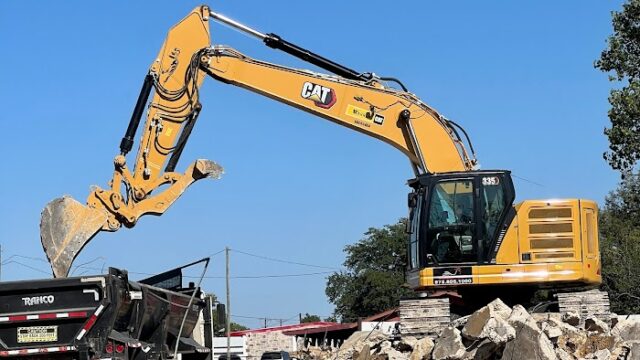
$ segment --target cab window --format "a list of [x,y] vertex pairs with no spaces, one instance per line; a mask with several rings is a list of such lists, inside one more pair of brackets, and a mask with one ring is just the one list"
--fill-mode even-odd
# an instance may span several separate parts
[[477,248],[475,236],[474,201],[474,187],[472,179],[464,179],[460,180],[447,180],[439,182],[432,188],[428,209],[429,213],[428,228],[426,236],[427,251],[437,263],[452,263],[473,262],[477,261]]
[[485,252],[488,252],[490,245],[497,235],[497,232],[501,224],[500,222],[507,206],[507,201],[504,192],[504,186],[500,182],[498,177],[483,177],[482,204],[482,227]]
[[416,197],[415,203],[410,207],[409,222],[409,269],[417,269],[419,266],[419,235],[420,231],[423,197],[422,193]]

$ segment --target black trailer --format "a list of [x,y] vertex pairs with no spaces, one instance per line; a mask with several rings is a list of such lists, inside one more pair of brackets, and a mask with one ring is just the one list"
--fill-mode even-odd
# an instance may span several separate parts
[[210,358],[210,349],[197,343],[191,336],[205,303],[200,297],[200,290],[191,283],[182,288],[182,267],[138,282],[129,281],[127,271],[110,268],[107,274],[94,276],[7,282],[0,283],[0,358],[37,359],[75,359],[79,360],[100,359],[172,359],[177,345],[178,358],[185,360],[204,360]]

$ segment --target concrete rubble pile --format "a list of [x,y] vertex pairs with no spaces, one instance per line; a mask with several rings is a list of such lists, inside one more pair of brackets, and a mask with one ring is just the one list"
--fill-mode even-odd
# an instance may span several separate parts
[[337,351],[312,347],[296,354],[297,358],[307,360],[429,360],[492,360],[496,359],[513,360],[566,360],[585,359],[608,360],[640,360],[640,321],[635,321],[613,317],[608,322],[594,317],[580,318],[579,314],[569,313],[562,314],[558,313],[529,314],[524,307],[517,305],[511,308],[504,304],[499,298],[469,316],[452,322],[435,337],[390,337],[380,332],[355,332]]

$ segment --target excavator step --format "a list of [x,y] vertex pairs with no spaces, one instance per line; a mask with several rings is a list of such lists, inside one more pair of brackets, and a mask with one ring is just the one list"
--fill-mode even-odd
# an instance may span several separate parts
[[450,303],[448,298],[422,298],[420,299],[401,300],[399,308],[400,318],[400,334],[408,336],[430,336],[435,335],[442,329],[448,325],[450,321]]

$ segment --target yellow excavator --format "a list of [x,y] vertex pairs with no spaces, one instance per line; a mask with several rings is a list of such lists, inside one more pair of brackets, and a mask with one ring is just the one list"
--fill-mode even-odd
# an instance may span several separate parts
[[[474,150],[464,129],[423,102],[397,79],[353,70],[287,41],[275,34],[265,34],[201,6],[195,9],[170,30],[158,55],[150,67],[114,163],[115,169],[108,188],[91,190],[85,205],[67,197],[54,200],[44,208],[41,223],[41,240],[56,277],[66,277],[74,259],[85,245],[100,231],[116,231],[122,226],[133,227],[142,215],[161,215],[194,182],[200,179],[220,176],[223,168],[208,160],[196,160],[182,174],[174,170],[201,111],[199,88],[206,77],[255,92],[390,144],[408,157],[416,176],[409,182],[408,264],[407,281],[414,290],[425,293],[454,289],[460,292],[501,288],[534,289],[540,288],[571,289],[593,288],[601,282],[596,202],[580,199],[524,201],[514,205],[515,193],[510,172],[503,170],[478,170]],[[209,23],[212,19],[255,37],[269,47],[280,50],[325,70],[328,74],[292,68],[254,59],[226,46],[211,45]],[[132,170],[127,165],[126,156],[132,149],[139,126],[139,146]],[[139,124],[146,109],[146,122]]]

